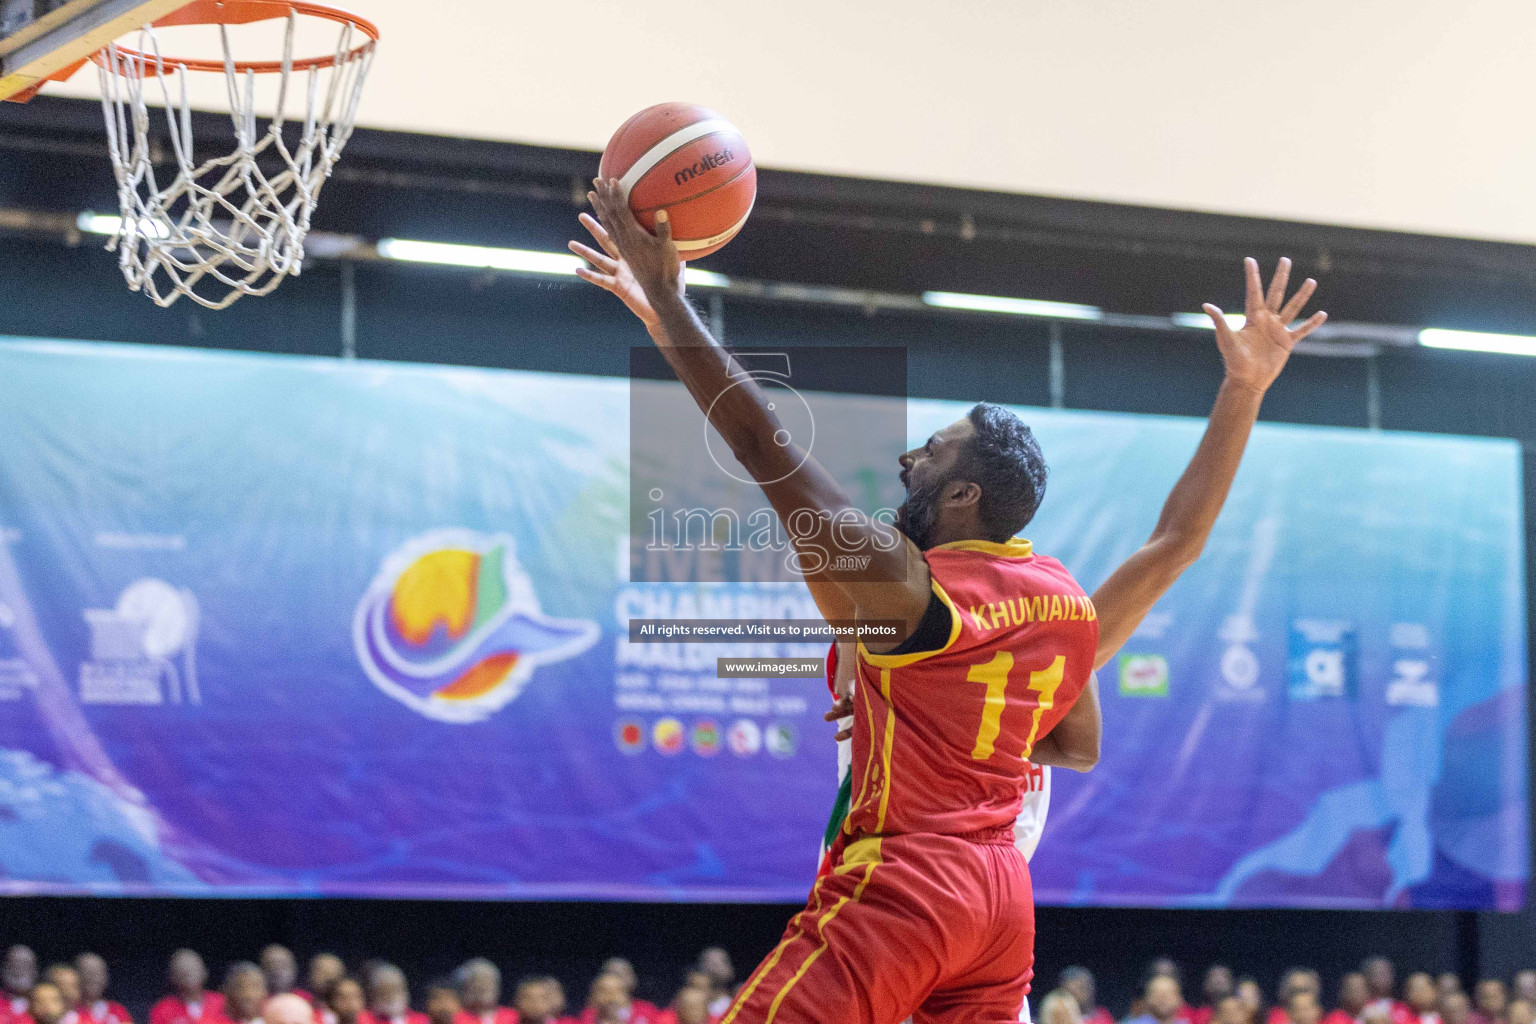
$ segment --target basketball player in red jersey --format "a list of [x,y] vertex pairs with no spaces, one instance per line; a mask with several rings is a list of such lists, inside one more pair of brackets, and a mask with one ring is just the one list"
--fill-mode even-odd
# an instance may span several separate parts
[[1266,294],[1255,261],[1247,260],[1247,324],[1235,333],[1209,304],[1227,371],[1204,437],[1147,543],[1089,598],[1063,566],[1015,536],[1031,519],[1044,492],[1044,461],[1029,429],[1001,407],[982,404],[899,459],[908,496],[896,519],[897,534],[859,511],[819,463],[783,437],[767,398],[708,333],[683,294],[682,266],[663,210],[654,236],[634,220],[617,181],[608,178],[589,195],[598,218],[582,217],[603,251],[573,241],[572,249],[590,263],[579,275],[619,296],[637,316],[743,468],[753,475],[801,553],[868,556],[866,571],[849,579],[808,572],[807,584],[828,621],[899,621],[901,638],[859,644],[853,735],[856,790],[832,863],[779,943],[744,985],[721,1024],[858,1024],[1014,1022],[1028,987],[1033,957],[1033,906],[1027,865],[1012,841],[1026,761],[1086,769],[1097,761],[1101,725],[1090,673],[1114,654],[1141,618],[1200,552],[1232,482],[1263,395],[1298,341],[1323,321],[1322,313],[1289,330],[1316,285],[1310,279],[1286,302],[1289,262],[1283,260]]

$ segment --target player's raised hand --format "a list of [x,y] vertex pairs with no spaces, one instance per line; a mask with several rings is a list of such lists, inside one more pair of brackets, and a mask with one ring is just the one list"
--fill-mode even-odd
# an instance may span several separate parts
[[[608,233],[593,215],[584,212],[579,215],[580,222],[591,234],[600,247],[601,251],[573,239],[569,244],[570,250],[587,262],[588,266],[576,268],[578,276],[614,294],[650,329],[659,323],[659,317],[633,272]],[[677,285],[679,294],[683,293],[683,278],[680,273]]]
[[[594,189],[588,196],[604,235],[594,234],[617,265],[606,272],[601,263],[595,264],[597,272],[580,276],[617,294],[633,309],[632,297],[619,289],[626,286],[625,273],[638,288],[652,309],[662,299],[683,292],[683,264],[672,238],[671,226],[664,209],[657,212],[657,234],[647,231],[634,216],[616,179],[594,179]],[[587,259],[596,252],[576,250],[572,249]],[[600,277],[611,279],[612,287]]]
[[1244,327],[1233,332],[1220,308],[1208,303],[1201,307],[1214,321],[1218,343],[1230,382],[1261,392],[1265,392],[1282,370],[1296,344],[1324,322],[1328,314],[1319,311],[1295,327],[1290,326],[1301,313],[1316,287],[1316,280],[1308,278],[1287,301],[1286,296],[1291,266],[1290,258],[1282,258],[1267,290],[1263,286],[1257,261],[1249,257],[1245,261],[1246,286]]

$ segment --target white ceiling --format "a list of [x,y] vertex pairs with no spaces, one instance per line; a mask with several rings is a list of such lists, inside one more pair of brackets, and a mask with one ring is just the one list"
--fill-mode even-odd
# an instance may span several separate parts
[[[1536,84],[1536,4],[1526,0],[930,0],[716,0],[703,4],[641,0],[457,0],[430,6],[411,0],[351,0],[355,10],[379,23],[385,38],[362,107],[361,122],[372,127],[598,149],[625,117],[649,103],[682,98],[713,106],[740,126],[763,166],[1536,243],[1536,138],[1529,116]],[[83,75],[57,91],[93,95],[94,77]]]

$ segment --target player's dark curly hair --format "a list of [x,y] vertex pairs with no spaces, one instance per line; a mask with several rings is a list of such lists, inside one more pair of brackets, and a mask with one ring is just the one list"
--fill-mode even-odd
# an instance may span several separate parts
[[960,471],[982,489],[978,512],[984,539],[1000,543],[1012,538],[1032,520],[1044,497],[1048,472],[1042,451],[1030,428],[1009,410],[991,403],[977,403],[967,415],[974,428]]

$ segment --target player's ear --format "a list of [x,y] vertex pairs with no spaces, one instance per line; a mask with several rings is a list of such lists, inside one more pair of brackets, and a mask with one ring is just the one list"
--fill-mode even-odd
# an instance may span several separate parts
[[977,505],[981,496],[981,487],[972,481],[954,480],[947,486],[943,501],[944,504],[958,508]]

